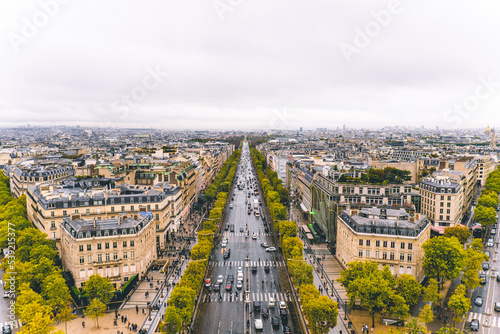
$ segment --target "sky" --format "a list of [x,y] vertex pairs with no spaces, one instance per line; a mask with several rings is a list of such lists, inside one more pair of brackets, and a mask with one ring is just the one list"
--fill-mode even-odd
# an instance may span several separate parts
[[374,128],[390,125],[449,128],[500,127],[500,2],[496,0],[387,1],[287,0],[213,0],[199,1],[145,0],[139,1],[119,0],[43,0],[37,1],[1,0],[0,5],[0,126],[35,125],[65,125],[162,128],[167,129],[293,129],[336,128],[345,124],[351,128]]

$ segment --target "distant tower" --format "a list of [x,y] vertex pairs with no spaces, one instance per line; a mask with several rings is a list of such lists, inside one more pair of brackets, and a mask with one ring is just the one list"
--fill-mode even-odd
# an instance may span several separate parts
[[490,125],[488,125],[485,131],[485,136],[489,137],[491,136],[491,132],[492,132],[489,126]]
[[490,145],[492,148],[496,148],[496,138],[495,131],[493,128],[491,131],[491,140]]

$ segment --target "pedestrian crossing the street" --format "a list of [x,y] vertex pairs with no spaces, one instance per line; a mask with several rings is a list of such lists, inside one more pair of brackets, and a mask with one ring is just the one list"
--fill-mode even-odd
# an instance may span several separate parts
[[470,323],[473,319],[477,319],[481,325],[485,326],[492,327],[500,328],[500,316],[495,316],[478,313],[469,312],[468,319],[467,319]]
[[[280,301],[291,301],[290,297],[285,294],[287,293],[250,293],[250,301],[253,302],[253,301],[268,302],[271,297],[275,298],[276,305],[278,305]],[[220,294],[221,299],[222,297],[222,302],[244,302],[244,292],[240,292],[236,298],[234,293],[227,293],[225,292]],[[203,297],[202,302],[220,302],[219,293],[210,293],[208,294],[204,294]]]
[[22,323],[20,319],[17,319],[17,320],[5,322],[5,323],[0,322],[0,328],[3,328],[3,326],[10,325],[12,329],[13,328],[18,328],[22,327]]
[[271,267],[282,267],[286,264],[282,261],[228,261],[209,261],[209,266],[224,266],[245,267],[248,263],[248,266],[252,267],[253,266],[262,267],[266,265],[270,266]]
[[[224,237],[233,236],[246,236],[246,233],[244,232],[233,232],[225,231],[223,234]],[[263,236],[271,236],[271,234],[269,233],[258,233],[257,235],[258,237]],[[251,237],[252,235],[251,233],[247,236]]]

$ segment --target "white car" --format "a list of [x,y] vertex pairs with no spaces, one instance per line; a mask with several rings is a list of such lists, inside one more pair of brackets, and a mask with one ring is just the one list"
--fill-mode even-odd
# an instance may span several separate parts
[[236,288],[238,289],[242,289],[243,285],[242,281],[240,279],[238,282],[237,280]]
[[273,307],[274,309],[275,305],[275,301],[274,297],[270,297],[269,300],[269,307]]
[[256,240],[257,239],[257,235],[255,234],[253,234],[252,237],[252,239]]
[[255,329],[258,330],[262,330],[263,328],[263,324],[262,319],[255,319]]
[[494,243],[492,238],[491,238],[489,239],[488,239],[487,243],[487,247],[493,247]]
[[217,283],[219,284],[220,282],[222,284],[224,280],[223,277],[223,275],[219,275],[217,279]]
[[230,204],[230,209],[233,209],[233,204]]
[[227,239],[223,239],[222,243],[221,244],[222,247],[226,247],[227,245],[228,240]]
[[284,301],[280,301],[279,304],[279,308],[282,309],[286,309],[286,302]]
[[268,247],[267,249],[266,247],[266,252],[275,252],[276,250],[276,248],[274,247]]

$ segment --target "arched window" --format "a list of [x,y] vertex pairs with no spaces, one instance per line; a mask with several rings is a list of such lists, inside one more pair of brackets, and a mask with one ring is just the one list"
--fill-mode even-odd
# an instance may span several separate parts
[[86,273],[85,269],[81,269],[80,272],[80,278],[85,278],[86,277]]

